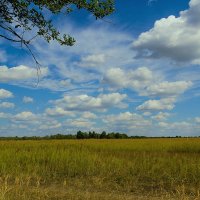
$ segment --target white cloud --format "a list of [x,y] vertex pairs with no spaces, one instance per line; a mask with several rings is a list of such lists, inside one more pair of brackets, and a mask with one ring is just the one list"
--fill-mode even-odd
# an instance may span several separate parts
[[75,111],[84,111],[95,110],[104,111],[104,110],[112,107],[123,108],[127,107],[127,106],[124,102],[123,104],[123,100],[125,100],[127,96],[126,94],[115,93],[111,93],[109,94],[103,94],[99,95],[96,97],[85,95],[87,94],[83,95],[72,96],[66,95],[61,99],[54,101],[54,104],[58,107],[60,107],[68,111],[74,110]]
[[9,91],[4,89],[0,89],[0,99],[10,98],[14,97],[12,93],[12,92]]
[[200,123],[200,117],[196,117],[195,120],[195,122]]
[[117,115],[108,115],[102,120],[105,122],[111,125],[116,124],[125,126],[129,125],[130,126],[143,126],[148,124],[148,126],[151,122],[147,120],[146,120],[140,115],[135,113],[125,112],[123,113],[121,113]]
[[167,18],[163,18],[155,22],[154,27],[150,30],[141,34],[137,40],[133,42],[133,46],[138,52],[138,57],[162,58],[163,57],[170,58],[176,61],[181,62],[190,62],[194,64],[200,64],[200,39],[199,41],[200,35],[200,20],[199,16],[200,8],[200,1],[196,0],[190,0],[190,9],[180,12],[180,16],[176,17],[172,15]]
[[33,103],[34,99],[33,101],[33,98],[25,96],[23,98],[23,102],[26,103]]
[[104,80],[104,82],[110,85],[114,88],[130,88],[137,91],[142,96],[175,96],[179,95],[183,93],[189,88],[193,85],[191,81],[174,81],[176,82],[161,81],[158,74],[154,73],[149,69],[146,67],[140,67],[139,69],[133,70],[125,71],[119,68],[115,68],[109,69],[105,75]]
[[[105,23],[98,23],[92,24],[88,27],[80,28],[73,26],[73,22],[70,21],[67,26],[60,26],[61,32],[66,33],[72,33],[75,38],[76,38],[77,42],[75,45],[69,48],[64,46],[61,46],[55,42],[47,43],[40,40],[36,40],[34,46],[39,53],[38,57],[40,57],[42,64],[46,66],[52,65],[56,66],[57,75],[63,78],[68,78],[73,81],[81,83],[94,80],[101,80],[101,74],[109,68],[118,64],[125,64],[129,63],[133,61],[133,55],[128,46],[129,46],[133,38],[132,36],[118,29],[117,30],[110,26],[106,26]],[[84,68],[88,67],[94,69],[93,71]],[[47,58],[49,59],[42,59]],[[66,18],[65,21],[66,24]]]
[[143,116],[147,116],[146,117],[153,115],[152,114],[151,112],[145,112],[144,111]]
[[144,92],[141,93],[145,96],[161,96],[159,97],[166,96],[175,96],[179,95],[183,93],[189,88],[192,86],[192,82],[188,81],[180,81],[172,82],[164,81],[166,82],[156,83],[158,84],[153,84],[147,87]]
[[160,121],[166,120],[170,115],[170,113],[166,113],[160,112],[156,115],[151,117],[152,119]]
[[0,112],[0,118],[5,118],[5,119],[10,117],[10,114],[2,112]]
[[[40,80],[38,86],[36,87],[40,89],[42,88],[49,89],[53,91],[65,91],[70,90],[76,88],[76,85],[72,83],[70,79],[57,80],[51,77],[52,78],[42,78],[44,79]],[[31,82],[31,86],[30,84],[28,84],[32,87],[33,84]]]
[[48,74],[48,68],[41,68],[37,73],[37,69],[22,65],[20,65],[15,67],[9,68],[6,66],[0,66],[0,82],[7,82],[23,80],[32,79],[37,79],[38,77],[38,72],[40,77],[41,78]]
[[128,80],[127,81],[125,73],[122,69],[118,68],[112,68],[110,69],[106,72],[103,82],[104,81],[106,83],[110,84],[110,85],[118,88],[122,88],[126,87]]
[[138,110],[142,110],[146,111],[150,110],[154,111],[163,110],[172,110],[175,106],[175,104],[177,100],[177,98],[192,86],[192,82],[188,81],[183,81],[169,82],[165,81],[167,82],[163,82],[155,84],[148,86],[143,90],[140,91],[140,95],[145,96],[154,97],[158,97],[162,98],[158,100],[153,100],[151,99],[147,101],[146,101],[141,105],[136,108]]
[[96,122],[88,121],[90,120],[80,118],[80,119],[69,120],[65,121],[70,125],[68,126],[78,128],[83,128],[92,129],[92,128],[95,123]]
[[56,107],[54,108],[47,108],[45,112],[48,116],[56,117],[63,116],[75,116],[75,113],[71,111],[67,111],[60,107]]
[[56,120],[50,120],[52,121],[47,121],[39,126],[40,131],[41,130],[56,129],[62,127],[62,124],[60,123]]
[[[40,105],[39,111],[43,107],[44,113],[37,114],[27,111],[14,114],[0,113],[0,117],[4,128],[23,128],[24,133],[48,134],[55,133],[55,129],[63,133],[67,130],[71,130],[72,132],[80,127],[89,129],[125,132],[131,135],[140,134],[153,135],[167,133],[170,122],[164,121],[171,115],[163,111],[173,109],[178,98],[182,94],[192,86],[198,80],[196,68],[194,69],[195,77],[194,81],[188,71],[192,69],[181,68],[181,72],[169,71],[174,66],[165,63],[161,60],[155,63],[153,59],[133,60],[133,51],[128,48],[133,38],[125,32],[110,28],[110,25],[106,26],[98,26],[92,25],[89,27],[78,28],[72,27],[72,32],[77,40],[76,45],[70,48],[58,45],[54,41],[49,44],[36,40],[33,45],[38,53],[38,58],[42,65],[49,66],[49,71],[44,72],[44,76],[49,75],[40,81],[37,89],[45,88],[55,91],[67,91],[62,98],[50,102],[52,107],[47,108],[46,105]],[[153,57],[170,57],[178,61],[185,60],[176,56],[182,55],[186,46],[185,43],[181,49],[171,51],[171,48],[177,48],[169,43],[169,51],[165,50],[168,40],[162,40],[162,34],[169,38],[173,35],[172,30],[173,28],[177,32],[178,26],[170,27],[170,32],[159,30],[157,27],[163,28],[164,24],[171,20],[172,26],[174,20],[180,20],[179,18],[171,17],[167,19],[159,21],[152,31],[154,33],[158,33],[161,35],[154,35],[158,42],[150,44],[149,40],[154,38],[150,31],[147,33],[152,36],[145,41],[150,45],[147,54]],[[19,66],[10,68],[5,66],[0,66],[0,81],[5,82],[17,82],[19,86],[28,86],[32,87],[33,80],[29,81],[29,79],[37,78],[37,73],[35,69],[26,66],[31,66],[30,61],[25,62],[23,57],[23,62],[17,59],[16,62],[25,64]],[[138,98],[140,98],[139,102],[146,100],[143,104],[138,106],[137,110],[143,110],[142,114],[131,113],[125,103],[130,103],[131,110],[138,101]],[[178,130],[178,124],[182,127],[190,126],[187,121],[180,123],[172,124],[170,133],[172,134]],[[142,54],[146,47],[138,47],[135,48]],[[111,92],[116,91],[116,93],[96,95],[100,92]],[[182,39],[183,37],[182,29],[184,22],[179,25]],[[64,32],[70,33],[67,26],[63,26]],[[188,55],[194,54],[189,45]],[[153,50],[161,53],[161,55],[151,54]],[[194,39],[187,36],[186,42]],[[55,97],[61,93],[50,93]],[[192,22],[198,21],[198,19],[190,18]],[[184,76],[178,76],[176,75],[185,72]],[[198,2],[197,0],[194,6],[198,7]],[[136,69],[137,66],[149,66],[147,67],[140,67]],[[193,123],[200,121],[197,118]],[[8,126],[3,125],[5,120]],[[153,111],[159,112],[157,116]],[[196,38],[197,31],[193,34]],[[186,55],[186,60],[191,61]],[[193,58],[191,62],[197,62]],[[23,99],[27,102],[32,100]],[[192,29],[189,25],[187,29]],[[189,13],[187,17],[189,21]],[[107,113],[100,111],[108,111]]]
[[82,57],[81,60],[79,64],[80,66],[89,67],[96,67],[101,65],[105,63],[106,59],[106,56],[103,54],[90,54],[92,55],[84,56]]
[[136,108],[138,110],[146,110],[144,111],[148,110],[152,111],[156,110],[154,111],[163,110],[171,110],[173,109],[175,105],[174,104],[176,100],[176,98],[172,97],[170,98],[165,98],[158,100],[149,100],[145,102],[141,105]]
[[117,115],[112,115],[106,116],[105,120],[103,121],[111,123],[117,123],[121,121],[129,123],[129,122],[134,120],[137,119],[138,121],[138,118],[141,119],[141,116],[137,114],[128,112],[124,112],[126,113],[121,113]]
[[108,115],[103,117],[102,120],[105,123],[108,130],[111,130],[119,132],[121,131],[122,132],[124,131],[131,134],[132,135],[136,134],[136,132],[140,134],[144,131],[144,129],[148,130],[148,129],[151,125],[151,120],[144,119],[143,116],[139,115],[139,114],[127,112],[123,112],[123,113]]
[[194,125],[192,123],[185,121],[182,121],[178,122],[171,122],[173,123],[165,122],[159,122],[158,124],[160,127],[165,128],[171,130],[169,129],[173,129],[177,131],[178,130],[186,131],[187,129],[191,130],[192,129]]
[[131,88],[135,90],[140,90],[144,88],[148,85],[155,81],[156,75],[153,75],[152,71],[146,67],[140,67],[135,70],[126,70],[126,71],[119,68],[112,68],[108,70],[104,76],[104,78],[103,82],[108,84],[114,88],[118,89],[125,88]]
[[19,113],[14,116],[13,115],[13,120],[16,121],[30,121],[38,119],[37,118],[37,116],[31,112],[29,111],[26,111]]
[[158,126],[164,128],[170,127],[168,126],[170,125],[166,122],[162,122],[162,121],[158,123]]
[[82,114],[82,118],[85,119],[96,119],[97,117],[97,115],[93,113],[89,112],[85,112]]
[[14,108],[15,106],[15,104],[14,103],[6,102],[1,102],[0,104],[0,108]]
[[158,76],[160,75],[153,72],[146,67],[140,67],[139,69],[126,71],[119,68],[112,68],[108,70],[104,77],[103,82],[110,85],[111,88],[118,89],[122,89],[129,88],[137,92],[140,96],[155,97],[160,97],[160,100],[149,100],[145,102],[141,105],[137,107],[137,110],[172,110],[177,99],[177,98],[192,86],[192,81],[177,81],[171,82],[162,80],[163,78]]
[[199,136],[199,130],[200,126],[199,125],[194,123],[191,121],[176,121],[172,122],[157,122],[159,123],[154,126],[158,128],[155,129],[158,130],[163,134],[161,135],[170,136],[174,136],[178,135],[185,136]]

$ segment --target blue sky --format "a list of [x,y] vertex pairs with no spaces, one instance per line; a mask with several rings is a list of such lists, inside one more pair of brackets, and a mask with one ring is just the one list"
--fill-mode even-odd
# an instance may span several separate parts
[[[77,43],[72,47],[66,47],[60,46],[54,41],[48,44],[39,37],[32,44],[32,48],[41,65],[41,72],[39,85],[37,87],[37,73],[35,63],[26,50],[17,45],[2,39],[0,41],[0,136],[43,135],[61,133],[65,134],[74,133],[79,130],[90,131],[124,132],[130,135],[163,136],[173,136],[177,135],[188,136],[199,136],[200,122],[200,111],[199,107],[200,97],[200,17],[200,0],[157,0],[153,1],[143,0],[133,0],[128,2],[116,1],[116,12],[103,20],[96,21],[90,14],[84,11],[76,11],[68,16],[59,15],[53,18],[56,27],[63,33],[68,33],[75,37]],[[34,33],[28,33],[28,38]]]

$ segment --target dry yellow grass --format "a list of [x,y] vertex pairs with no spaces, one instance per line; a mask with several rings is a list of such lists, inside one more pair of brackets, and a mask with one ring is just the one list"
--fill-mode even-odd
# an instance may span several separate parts
[[139,199],[180,199],[184,200],[189,199],[200,199],[200,139],[138,139],[136,140],[66,140],[34,141],[0,141],[0,200],[55,199],[72,199],[76,200],[81,199],[100,199],[104,200]]

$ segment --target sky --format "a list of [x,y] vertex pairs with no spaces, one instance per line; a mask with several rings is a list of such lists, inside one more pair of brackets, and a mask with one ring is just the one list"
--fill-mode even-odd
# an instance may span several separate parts
[[[48,43],[37,37],[30,46],[41,65],[39,85],[37,83],[38,79],[36,66],[34,61],[26,49],[6,40],[0,39],[0,136],[40,136],[60,133],[65,134],[74,134],[79,130],[83,131],[110,132],[121,132],[130,135],[161,136],[199,136],[200,132],[200,15],[200,0],[140,0],[122,1],[116,0],[116,12],[102,20],[97,20],[89,13],[85,11],[75,11],[67,16],[61,15],[52,18],[55,25],[62,33],[69,34],[76,38],[76,43],[73,47],[61,46],[54,41]],[[31,37],[32,32],[27,35]],[[49,14],[48,18],[53,17]]]

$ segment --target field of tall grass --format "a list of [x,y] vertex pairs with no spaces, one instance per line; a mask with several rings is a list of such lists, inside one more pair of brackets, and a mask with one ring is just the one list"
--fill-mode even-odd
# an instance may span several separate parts
[[114,140],[52,140],[30,141],[0,141],[0,200],[23,200],[48,199],[52,200],[57,199],[73,199],[102,200],[163,199],[200,199],[200,139],[175,138],[173,139],[136,139]]

